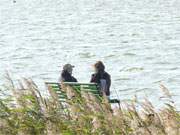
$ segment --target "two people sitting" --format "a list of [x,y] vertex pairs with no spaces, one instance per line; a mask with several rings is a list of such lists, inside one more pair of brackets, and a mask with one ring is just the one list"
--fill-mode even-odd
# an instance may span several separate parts
[[[93,74],[92,74],[90,82],[93,83],[97,83],[100,89],[100,91],[102,95],[106,95],[108,98],[110,95],[110,90],[111,82],[111,78],[109,74],[105,71],[105,66],[102,61],[98,61],[93,65],[95,73]],[[63,66],[63,70],[62,70],[60,79],[58,80],[61,82],[77,82],[77,80],[73,75],[72,77],[72,73],[74,66],[70,64],[67,64]]]

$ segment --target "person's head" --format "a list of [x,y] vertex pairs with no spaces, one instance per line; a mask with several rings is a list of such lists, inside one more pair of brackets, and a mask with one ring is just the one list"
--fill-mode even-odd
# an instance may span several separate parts
[[63,71],[67,71],[68,73],[72,74],[73,68],[76,67],[70,64],[65,64],[63,67]]
[[104,72],[105,68],[105,67],[102,61],[97,61],[94,65],[94,69],[96,73],[103,72]]

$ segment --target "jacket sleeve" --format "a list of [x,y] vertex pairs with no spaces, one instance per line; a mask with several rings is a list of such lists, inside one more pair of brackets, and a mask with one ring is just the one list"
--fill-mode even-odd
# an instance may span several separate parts
[[108,75],[107,80],[108,89],[110,89],[111,83],[111,77],[112,76]]
[[108,74],[107,73],[106,79],[107,83],[107,87],[106,94],[108,96],[110,96],[110,92],[111,80],[111,76]]
[[73,78],[73,82],[78,82],[76,78],[75,77],[71,77]]

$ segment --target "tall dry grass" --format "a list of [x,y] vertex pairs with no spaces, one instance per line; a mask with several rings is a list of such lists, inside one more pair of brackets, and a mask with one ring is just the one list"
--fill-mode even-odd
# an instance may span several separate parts
[[[138,101],[126,102],[120,104],[119,108],[111,108],[111,106],[105,98],[101,101],[89,93],[77,93],[70,87],[64,85],[63,90],[67,93],[68,97],[67,102],[59,102],[56,94],[52,93],[50,97],[43,97],[36,84],[30,79],[23,79],[23,81],[20,81],[18,86],[15,86],[12,80],[8,77],[9,82],[4,89],[11,91],[11,95],[4,97],[0,99],[0,135],[180,135],[180,115],[177,111],[172,102],[172,101],[165,104],[165,106],[159,110],[156,110],[149,100],[146,98],[144,102],[139,103]],[[137,109],[136,104],[141,105],[142,109]],[[162,85],[162,89],[167,93],[167,89]],[[171,98],[170,96],[167,98]]]

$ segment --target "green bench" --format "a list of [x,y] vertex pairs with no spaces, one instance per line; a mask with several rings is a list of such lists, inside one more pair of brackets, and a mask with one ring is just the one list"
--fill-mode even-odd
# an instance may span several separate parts
[[[78,92],[79,92],[83,91],[92,93],[94,95],[99,98],[100,96],[101,98],[100,93],[98,89],[98,87],[96,83],[84,83],[68,82],[64,82],[65,85],[68,85]],[[66,93],[65,92],[61,90],[61,86],[60,83],[51,82],[47,82],[45,83],[46,85],[49,89],[49,90],[53,90],[54,94],[55,92],[58,97],[59,101],[64,102],[66,101],[67,97]],[[110,99],[109,102],[112,103],[118,103],[119,105],[120,101],[117,99]],[[49,92],[52,94],[52,91]]]

